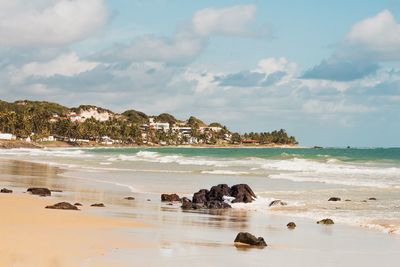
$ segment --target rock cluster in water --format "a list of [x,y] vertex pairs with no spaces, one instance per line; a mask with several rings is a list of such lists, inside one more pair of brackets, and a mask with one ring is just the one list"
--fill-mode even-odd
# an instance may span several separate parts
[[51,191],[47,188],[43,188],[31,187],[33,188],[29,188],[28,187],[27,192],[29,192],[34,195],[45,196],[49,196],[51,195]]
[[226,184],[218,184],[220,185],[212,186],[210,190],[206,189],[202,189],[195,193],[194,194],[191,200],[187,198],[182,198],[182,209],[221,209],[232,208],[229,204],[225,202],[225,198],[231,198],[233,203],[249,203],[253,201],[256,197],[252,189],[246,184],[238,184],[230,187]]
[[51,205],[44,207],[47,209],[53,209],[70,210],[78,210],[78,208],[76,206],[71,204],[67,202],[61,202],[53,205]]

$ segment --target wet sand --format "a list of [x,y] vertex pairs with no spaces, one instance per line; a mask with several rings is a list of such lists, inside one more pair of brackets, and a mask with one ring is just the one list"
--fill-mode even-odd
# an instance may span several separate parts
[[[383,234],[378,231],[337,224],[329,226],[318,225],[311,220],[266,214],[249,210],[238,210],[234,209],[221,212],[183,212],[177,203],[171,206],[160,202],[158,194],[131,193],[126,189],[114,185],[97,183],[65,176],[63,170],[46,165],[18,161],[0,160],[0,187],[9,187],[17,191],[12,195],[0,194],[0,212],[1,216],[0,233],[2,240],[0,247],[0,266],[86,266],[195,266],[377,266],[392,266],[400,260],[400,239],[398,235]],[[262,249],[238,249],[232,243],[238,231],[246,231],[264,237],[269,247]],[[23,194],[27,187],[40,185],[65,191],[48,198],[41,198]],[[61,201],[82,202],[84,206],[82,212],[70,211],[44,210],[44,206]],[[89,203],[102,202],[106,204],[106,208],[89,208]],[[294,230],[287,230],[286,223],[290,221],[295,221],[298,227]],[[124,196],[134,196],[136,200],[130,201],[124,200]]]

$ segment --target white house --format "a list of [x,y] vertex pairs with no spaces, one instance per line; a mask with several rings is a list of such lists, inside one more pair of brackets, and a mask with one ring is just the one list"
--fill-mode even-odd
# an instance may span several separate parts
[[0,133],[0,140],[15,140],[16,138],[13,134],[9,133]]

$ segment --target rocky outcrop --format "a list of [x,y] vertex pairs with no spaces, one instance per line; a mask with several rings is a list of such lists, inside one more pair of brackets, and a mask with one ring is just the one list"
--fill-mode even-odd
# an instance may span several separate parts
[[263,247],[268,246],[262,237],[258,237],[258,238],[251,234],[246,232],[239,232],[234,241],[235,245],[243,245],[256,246]]
[[13,193],[13,191],[9,189],[5,188],[4,188],[0,190],[0,193]]
[[71,204],[67,202],[61,202],[53,205],[47,206],[44,208],[49,209],[53,209],[70,210],[78,210],[78,208],[74,205]]
[[180,202],[181,200],[181,198],[176,194],[162,194],[161,197],[161,201],[164,202]]
[[341,201],[341,198],[339,197],[332,197],[327,200],[329,201]]
[[273,200],[275,201],[271,201],[269,205],[269,207],[278,206],[286,206],[287,204],[287,203],[280,200]]
[[287,228],[290,229],[295,229],[296,228],[296,224],[294,222],[290,222],[287,224]]
[[51,196],[51,191],[47,188],[42,188],[32,187],[34,188],[29,188],[28,187],[27,192],[29,192],[34,195],[47,196]]
[[332,219],[326,218],[327,219],[323,219],[319,221],[317,221],[317,224],[323,224],[327,225],[334,224],[334,221]]
[[231,203],[236,203],[240,202],[249,203],[253,201],[256,197],[256,196],[252,190],[248,185],[244,184],[240,184],[230,187],[226,184],[220,184],[210,188],[210,190],[206,189],[202,189],[197,192],[193,194],[192,200],[185,198],[181,198],[182,204],[181,208],[186,210],[191,209],[221,209],[232,208],[229,204],[224,201],[226,197],[233,199]]
[[91,207],[104,207],[106,206],[102,203],[94,203],[96,204],[92,204]]

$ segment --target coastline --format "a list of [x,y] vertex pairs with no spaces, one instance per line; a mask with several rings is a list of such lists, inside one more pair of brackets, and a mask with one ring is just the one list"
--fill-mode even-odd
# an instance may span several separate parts
[[[398,248],[400,244],[400,236],[383,234],[375,230],[339,224],[328,226],[317,225],[314,220],[274,214],[263,214],[250,210],[234,209],[221,213],[214,214],[180,211],[180,205],[176,203],[171,206],[160,202],[158,194],[131,193],[127,190],[119,193],[114,192],[115,188],[106,186],[103,191],[91,184],[83,184],[81,180],[67,176],[70,169],[56,166],[57,171],[52,171],[44,178],[45,173],[40,172],[38,179],[24,181],[32,185],[44,185],[65,191],[48,198],[41,198],[20,193],[26,190],[27,184],[15,183],[17,177],[27,174],[1,172],[12,182],[1,186],[9,186],[17,192],[11,195],[0,195],[0,206],[2,214],[13,212],[20,215],[4,221],[3,231],[7,231],[1,250],[7,251],[7,260],[25,258],[32,262],[20,261],[15,266],[59,266],[64,267],[91,266],[96,267],[115,266],[119,267],[136,266],[184,266],[189,259],[194,260],[192,266],[220,266],[224,264],[239,266],[251,262],[253,266],[265,266],[265,258],[274,266],[318,266],[322,263],[326,266],[343,266],[388,264],[399,261]],[[238,231],[248,231],[266,238],[268,248],[261,250],[256,249],[242,250],[233,247],[233,239]],[[82,201],[84,206],[80,212],[70,211],[44,210],[43,206],[63,201]],[[103,201],[106,206],[105,210],[87,207],[94,201]],[[42,250],[34,254],[28,251],[41,236],[47,236],[36,246]],[[285,229],[288,221],[295,221],[298,226],[295,230]],[[137,198],[132,202],[123,201],[122,197],[129,194]],[[18,247],[12,241],[26,242],[26,246]],[[61,187],[55,186],[51,181],[58,181]],[[36,167],[30,166],[26,171],[33,171]],[[104,240],[112,240],[104,246]],[[28,223],[32,217],[35,224]],[[9,202],[2,201],[6,198],[10,198]],[[48,213],[58,215],[48,217]],[[40,164],[45,169],[47,164]],[[22,164],[18,169],[25,169]],[[72,184],[65,184],[70,179]],[[76,238],[79,234],[78,245]]]
[[74,144],[66,142],[61,141],[40,143],[33,142],[17,141],[8,141],[0,140],[0,149],[28,148],[87,148],[165,148],[228,148],[309,148],[304,146],[294,145],[280,145],[276,144],[254,145],[239,144],[237,145],[230,144],[222,145],[209,145],[205,144],[187,145],[160,145],[156,144],[152,145],[122,145],[114,145],[92,144],[89,145],[85,144]]

